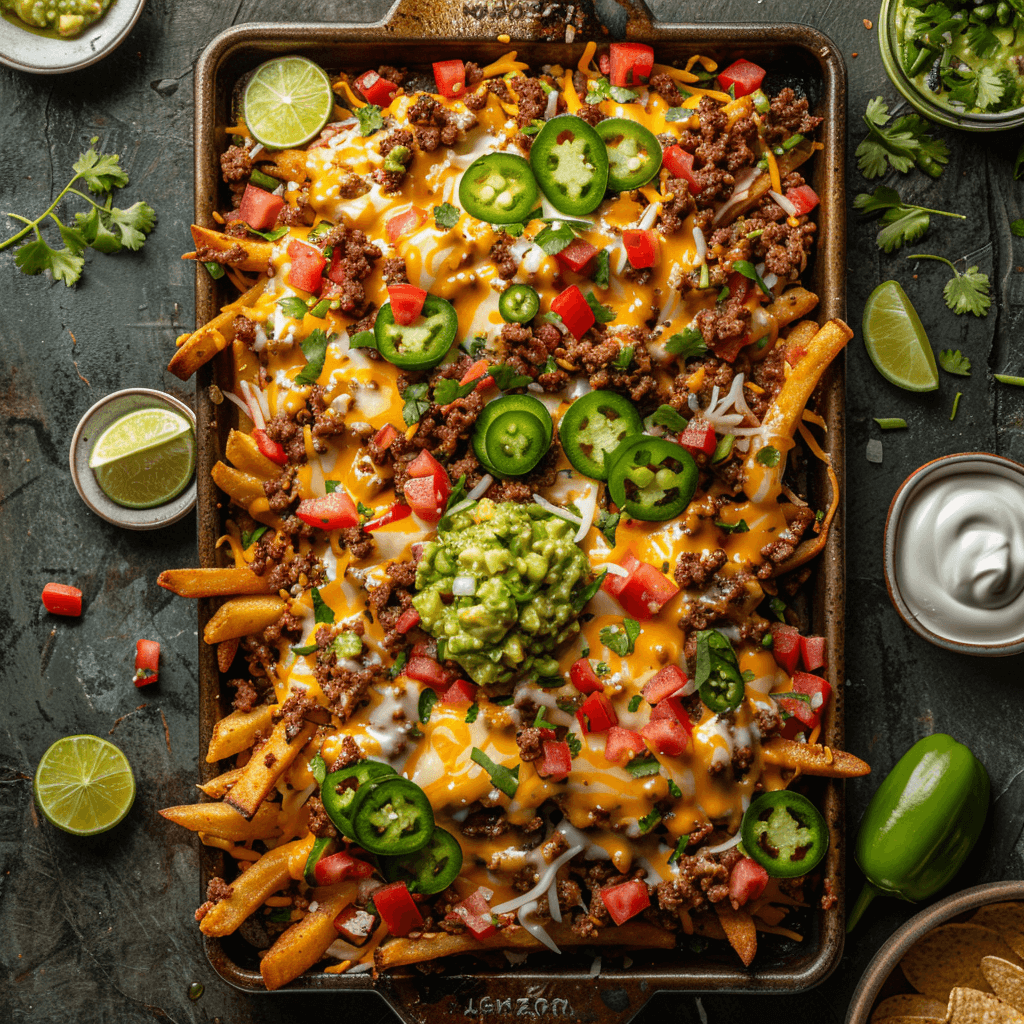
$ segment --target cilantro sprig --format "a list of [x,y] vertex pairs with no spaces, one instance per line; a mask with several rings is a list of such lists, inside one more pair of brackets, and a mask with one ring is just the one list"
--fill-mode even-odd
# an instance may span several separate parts
[[670,336],[665,343],[665,350],[668,354],[677,356],[680,362],[684,364],[687,359],[707,354],[708,349],[702,333],[697,328],[689,327],[683,331]]
[[861,173],[868,179],[881,177],[891,168],[905,174],[916,166],[934,179],[940,176],[949,158],[949,151],[942,139],[935,139],[928,133],[925,121],[917,114],[903,115],[890,123],[891,116],[884,98],[879,96],[869,102],[863,118],[870,134],[858,145],[855,153]]
[[958,350],[947,349],[940,352],[938,360],[940,366],[949,373],[960,376],[971,376],[971,361]]
[[943,293],[947,306],[957,314],[971,313],[978,317],[986,316],[991,305],[989,293],[990,282],[987,275],[979,271],[977,266],[968,267],[963,273],[957,270],[953,262],[943,257],[929,254],[915,254],[908,256],[908,260],[925,259],[944,263],[953,271],[954,277],[947,281]]
[[890,254],[906,244],[919,240],[930,227],[930,215],[934,214],[966,220],[966,215],[929,208],[903,202],[897,190],[884,186],[878,186],[873,193],[859,193],[854,200],[854,208],[864,215],[882,214],[881,221],[883,225],[876,238],[877,247]]
[[622,657],[633,653],[636,640],[640,634],[641,629],[639,621],[627,617],[623,619],[622,628],[616,627],[604,627],[600,630],[599,639],[606,647]]

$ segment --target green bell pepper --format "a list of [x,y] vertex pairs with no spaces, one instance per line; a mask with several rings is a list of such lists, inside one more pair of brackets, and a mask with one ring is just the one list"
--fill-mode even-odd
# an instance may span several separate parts
[[848,918],[847,931],[852,931],[875,896],[884,894],[915,902],[925,900],[948,884],[963,864],[978,839],[987,815],[990,786],[986,770],[969,749],[945,734],[935,734],[918,741],[896,764],[872,798],[859,827],[854,858],[868,880]]

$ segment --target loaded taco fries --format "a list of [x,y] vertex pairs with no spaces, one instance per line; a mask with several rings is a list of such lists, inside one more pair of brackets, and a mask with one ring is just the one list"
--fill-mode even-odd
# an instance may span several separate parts
[[[680,67],[657,64],[650,46],[588,44],[578,67],[528,67],[510,54],[488,67],[445,61],[425,88],[390,66],[331,80],[342,108],[306,148],[268,151],[238,121],[220,163],[234,203],[193,231],[196,259],[241,291],[213,321],[181,340],[169,368],[183,379],[220,352],[221,412],[238,415],[212,477],[225,496],[224,567],[164,572],[160,584],[183,596],[223,598],[203,631],[233,696],[233,711],[216,724],[206,759],[227,769],[201,788],[214,801],[161,812],[232,855],[238,874],[213,880],[197,918],[204,934],[257,936],[265,985],[275,989],[318,963],[330,971],[380,970],[455,954],[593,946],[670,949],[693,938],[727,940],[749,965],[761,931],[794,936],[792,909],[837,898],[820,868],[830,834],[801,777],[864,775],[864,762],[816,742],[831,696],[824,639],[800,635],[788,602],[822,548],[840,497],[828,456],[812,431],[825,425],[808,404],[821,375],[852,335],[845,323],[808,320],[818,300],[799,283],[814,244],[816,196],[802,175],[819,121],[792,89],[764,91],[764,70],[743,59],[724,69],[697,55]],[[817,457],[833,482],[820,507],[810,502],[800,470]]]

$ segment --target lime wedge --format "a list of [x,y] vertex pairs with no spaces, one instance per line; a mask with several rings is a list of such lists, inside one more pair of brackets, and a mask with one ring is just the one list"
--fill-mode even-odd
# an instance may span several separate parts
[[194,475],[196,459],[196,441],[190,426],[186,433],[152,447],[128,454],[116,460],[104,463],[94,470],[97,482],[110,499],[121,506],[137,509],[152,508],[166,503],[182,492]]
[[191,424],[185,417],[168,409],[152,407],[138,409],[119,418],[101,434],[90,453],[89,466],[94,470],[109,462],[113,462],[158,446],[191,431]]
[[862,327],[866,349],[876,368],[890,382],[904,389],[917,392],[933,391],[939,387],[939,379],[934,354],[916,309],[898,282],[890,280],[882,283],[870,294],[864,309]]
[[327,75],[318,65],[303,57],[289,56],[270,60],[256,69],[246,88],[243,101],[243,118],[252,135],[268,149],[285,149],[299,147],[314,138],[327,122],[333,110],[334,98]]
[[33,789],[37,805],[49,822],[67,832],[78,835],[93,835],[104,832],[118,824],[130,810],[135,796],[135,780],[130,766],[124,754],[109,741],[93,735],[76,735],[60,739],[50,746],[43,756],[36,770]]

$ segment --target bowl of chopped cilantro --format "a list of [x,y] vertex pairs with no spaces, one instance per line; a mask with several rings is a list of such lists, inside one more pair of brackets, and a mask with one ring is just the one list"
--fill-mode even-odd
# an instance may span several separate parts
[[1024,125],[1024,0],[996,0],[980,3],[968,0],[883,0],[879,20],[879,40],[881,55],[889,77],[903,97],[923,115],[945,126],[974,131],[997,131]]

